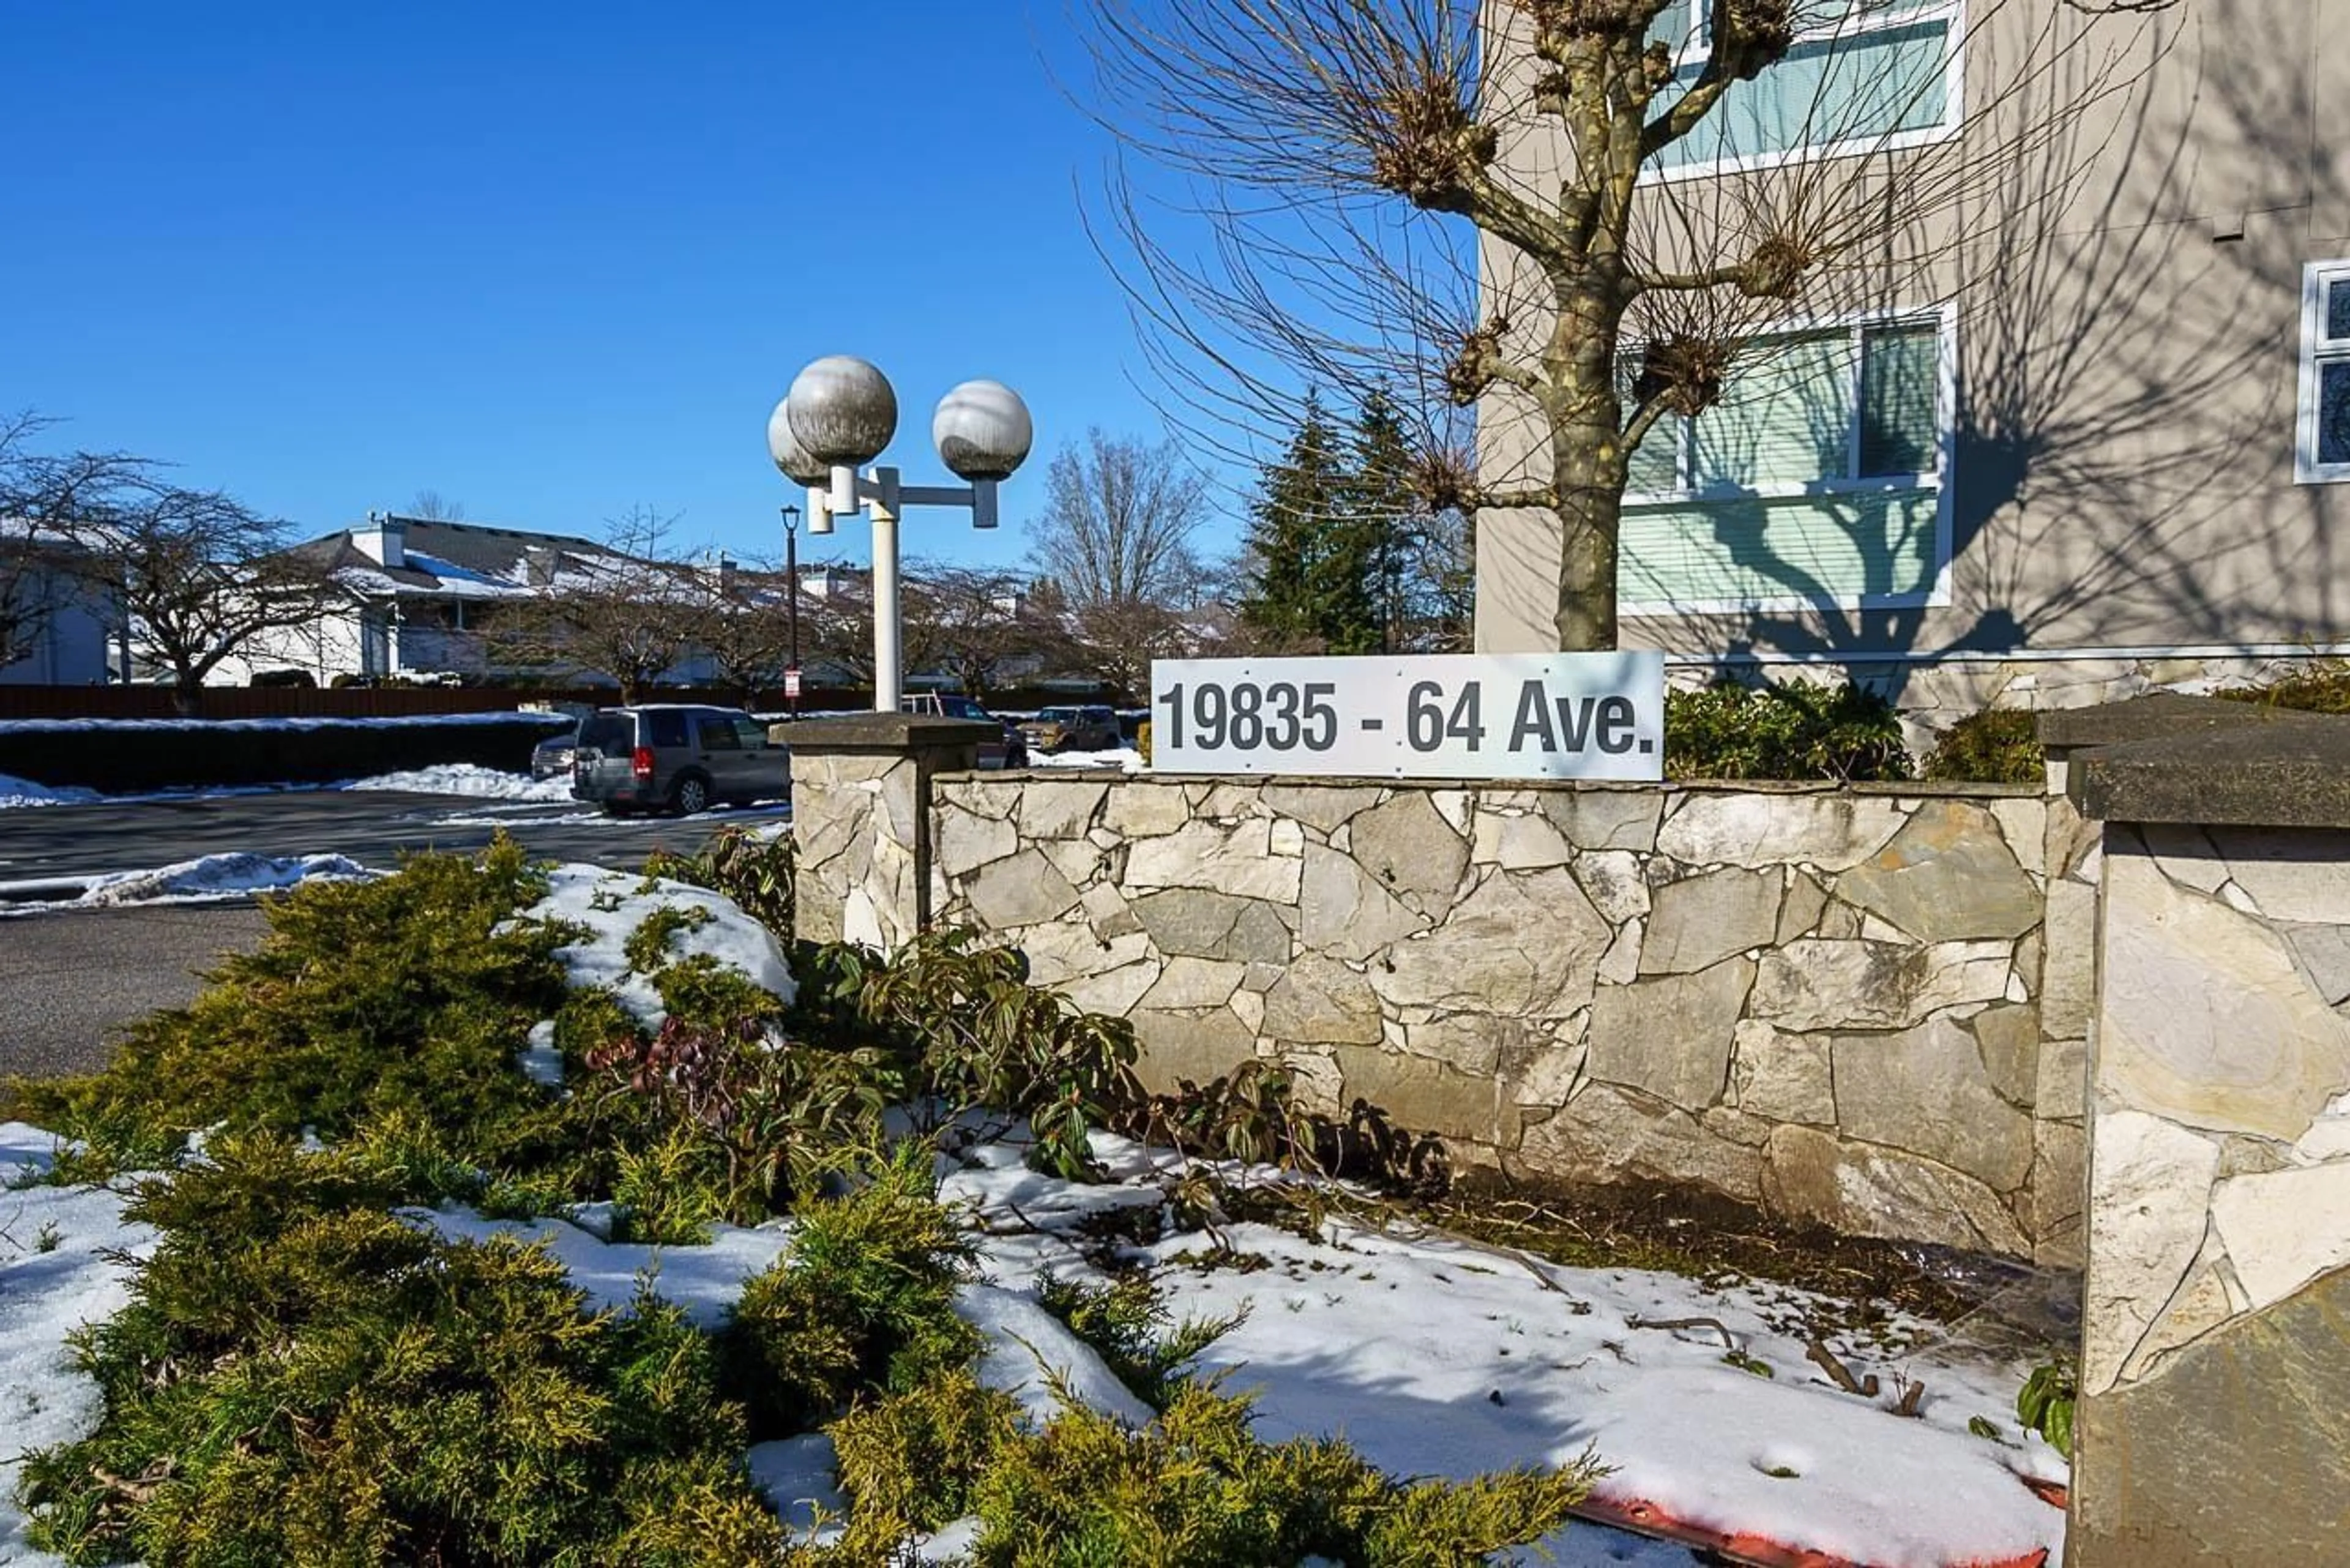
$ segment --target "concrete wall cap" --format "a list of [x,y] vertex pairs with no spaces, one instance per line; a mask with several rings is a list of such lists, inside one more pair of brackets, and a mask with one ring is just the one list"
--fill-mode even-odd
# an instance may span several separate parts
[[2291,827],[2350,827],[2350,717],[2288,712],[2276,721],[2082,750],[2070,759],[2065,792],[2085,817],[2106,821]]
[[1000,724],[929,715],[877,712],[803,720],[771,726],[770,738],[805,755],[814,756],[832,753],[910,752],[966,748],[1003,737]]

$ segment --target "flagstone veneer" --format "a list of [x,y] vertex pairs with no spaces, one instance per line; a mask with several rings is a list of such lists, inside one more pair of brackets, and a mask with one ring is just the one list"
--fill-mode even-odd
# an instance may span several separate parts
[[[1288,1062],[1307,1097],[1377,1103],[1402,1126],[1441,1135],[1459,1159],[1553,1179],[1690,1183],[1851,1231],[2075,1261],[2079,1231],[2081,1091],[2054,1085],[2058,1113],[2040,1105],[2044,1055],[2081,1074],[2086,1008],[2050,1035],[2040,1007],[2049,866],[2094,900],[2094,861],[2064,803],[2021,790],[1407,785],[1347,781],[941,776],[932,790],[931,901],[938,919],[975,924],[1027,951],[1037,979],[1134,1019],[1153,1085],[1216,1075],[1250,1054]],[[2074,907],[2085,949],[2092,907]]]

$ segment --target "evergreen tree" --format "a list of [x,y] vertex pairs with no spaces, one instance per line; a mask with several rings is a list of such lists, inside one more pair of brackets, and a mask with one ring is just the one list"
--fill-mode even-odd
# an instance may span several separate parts
[[1384,388],[1374,388],[1359,406],[1352,437],[1347,490],[1347,527],[1356,567],[1362,574],[1365,597],[1374,610],[1373,637],[1365,652],[1411,651],[1419,597],[1419,570],[1425,553],[1425,514],[1413,489],[1411,452],[1400,413]]
[[1263,469],[1245,546],[1252,589],[1241,604],[1242,619],[1253,639],[1275,650],[1360,651],[1347,645],[1370,618],[1357,582],[1349,593],[1343,567],[1333,561],[1332,539],[1344,517],[1347,476],[1337,437],[1316,394],[1309,394],[1301,421],[1280,461]]

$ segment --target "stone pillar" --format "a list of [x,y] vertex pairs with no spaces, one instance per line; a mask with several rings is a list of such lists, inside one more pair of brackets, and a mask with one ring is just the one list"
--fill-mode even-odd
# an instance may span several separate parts
[[2095,1012],[2090,1048],[2090,1170],[2086,1291],[2068,1562],[2075,1568],[2208,1568],[2341,1561],[2345,1551],[2344,1456],[2350,1455],[2350,722],[2213,703],[2232,712],[2168,709],[2165,738],[2097,746],[2070,757],[2066,789],[2085,817],[2105,821]]
[[805,721],[775,726],[770,733],[792,750],[793,827],[796,850],[795,936],[809,941],[848,940],[889,951],[924,928],[930,918],[931,851],[929,824],[931,777],[940,773],[972,770],[982,741],[1001,738],[997,726],[983,722],[908,714],[873,713]]

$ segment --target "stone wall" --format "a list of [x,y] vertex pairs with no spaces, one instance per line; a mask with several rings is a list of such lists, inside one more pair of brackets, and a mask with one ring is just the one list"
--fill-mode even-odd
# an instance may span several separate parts
[[989,775],[940,778],[932,794],[931,904],[941,920],[975,924],[1025,950],[1039,981],[1136,1023],[1149,1079],[1205,1078],[1254,1054],[1285,1061],[1307,1097],[1335,1107],[1359,1097],[1446,1139],[1457,1158],[1549,1178],[1700,1184],[1783,1215],[1855,1231],[2072,1262],[2078,1245],[2081,1095],[2062,1079],[2083,1070],[2089,909],[2073,896],[2082,960],[2047,967],[2061,993],[2043,998],[2049,857],[2082,889],[2094,876],[2095,836],[2038,793],[1985,788],[1431,787],[1368,782]]
[[795,933],[799,940],[824,942],[845,940],[888,951],[917,934],[930,923],[930,803],[936,773],[973,767],[980,741],[998,737],[996,726],[920,715],[874,712],[771,725],[771,740],[791,748],[793,822],[795,839]]
[[2093,1089],[2095,1109],[2073,1550],[2079,1568],[2334,1562],[2345,1552],[2342,1469],[2350,1452],[2350,831],[2147,824],[2107,827]]

